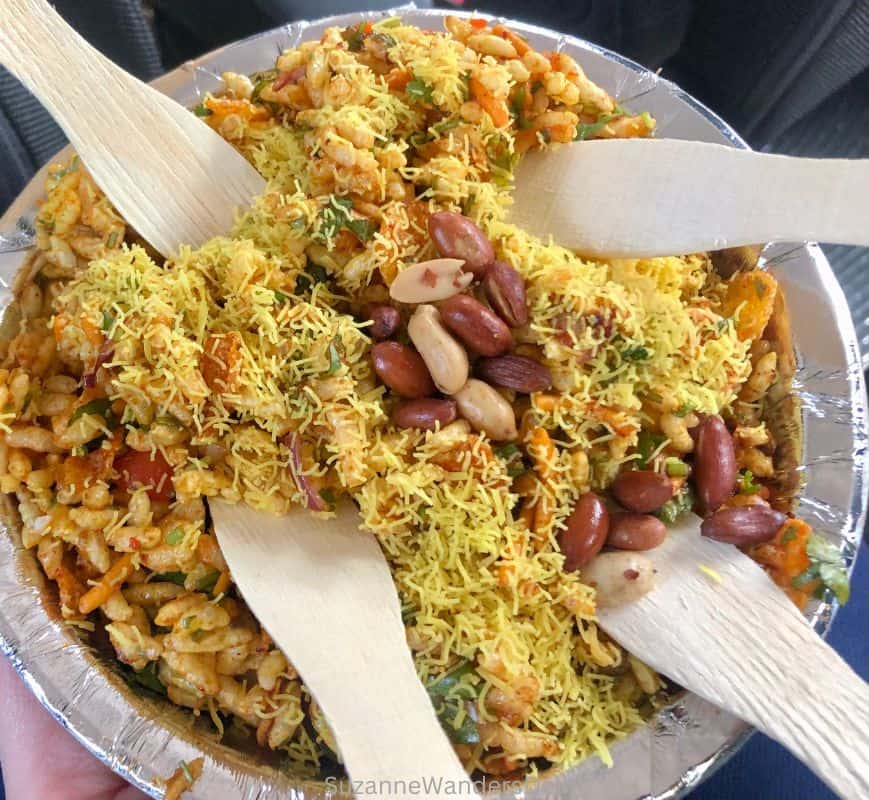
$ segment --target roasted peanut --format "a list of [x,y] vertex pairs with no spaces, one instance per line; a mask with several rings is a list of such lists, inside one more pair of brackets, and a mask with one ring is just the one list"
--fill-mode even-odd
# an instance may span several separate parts
[[526,394],[548,390],[552,385],[552,377],[548,368],[534,359],[524,356],[508,355],[497,357],[480,359],[476,364],[477,374],[484,380],[491,384],[510,389]]
[[429,303],[446,299],[462,291],[473,281],[473,275],[462,271],[463,260],[454,258],[443,258],[414,264],[399,273],[389,288],[390,297],[398,302],[415,304]]
[[758,544],[771,540],[788,518],[786,514],[762,505],[753,505],[719,509],[701,523],[701,535],[715,540],[740,546]]
[[622,512],[611,515],[610,530],[606,542],[608,546],[623,550],[642,551],[652,549],[660,545],[666,537],[667,531],[666,525],[653,515]]
[[715,511],[734,490],[737,474],[737,466],[733,441],[721,417],[709,415],[703,419],[697,429],[693,473],[694,481],[703,510],[707,513]]
[[412,348],[397,342],[380,342],[372,347],[371,353],[374,370],[382,382],[398,395],[412,399],[423,397],[434,393],[435,387],[423,358]]
[[399,428],[413,428],[425,430],[435,430],[438,425],[442,428],[454,421],[457,417],[457,406],[455,401],[451,400],[427,398],[407,401],[397,406],[393,412],[392,421]]
[[464,260],[464,270],[474,274],[477,278],[481,278],[494,261],[495,257],[493,246],[484,233],[472,220],[458,213],[443,211],[430,215],[428,222],[429,233],[440,256]]
[[590,490],[581,496],[566,520],[564,529],[560,531],[557,538],[559,547],[565,556],[564,570],[573,571],[588,564],[601,550],[606,540],[609,529],[609,514],[602,498]]
[[612,485],[613,494],[620,504],[630,511],[644,514],[655,510],[659,508],[672,497],[673,491],[672,483],[666,475],[650,470],[625,470],[618,475]]
[[460,413],[476,430],[484,432],[496,441],[506,441],[515,439],[518,434],[513,408],[498,392],[486,383],[472,378],[454,396]]
[[471,350],[485,356],[496,356],[505,352],[511,347],[513,340],[509,328],[499,317],[471,296],[462,294],[449,298],[440,305],[440,316],[445,326]]
[[[463,347],[451,336],[443,325],[437,309],[431,305],[419,305],[408,324],[408,332],[437,388],[445,394],[455,394],[466,384],[469,372],[469,364],[467,355]],[[407,397],[420,397],[424,394],[414,394]]]
[[634,601],[646,594],[654,587],[655,570],[652,562],[648,557],[629,551],[603,553],[596,557],[582,570],[581,577],[583,581],[596,589],[596,603],[599,608],[609,608]]
[[375,305],[368,309],[367,317],[372,321],[372,325],[366,329],[371,337],[376,341],[382,341],[392,338],[399,329],[401,325],[401,317],[397,309],[391,306],[385,305]]
[[527,305],[526,292],[524,282],[520,274],[510,265],[500,261],[495,261],[487,271],[482,284],[487,298],[492,307],[508,326],[516,328],[527,324],[529,319]]

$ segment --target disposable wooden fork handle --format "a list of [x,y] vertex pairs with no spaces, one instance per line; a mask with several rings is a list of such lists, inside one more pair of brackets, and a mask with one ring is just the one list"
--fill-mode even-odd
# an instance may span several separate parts
[[811,159],[766,154],[708,143],[677,140],[624,139],[578,142],[547,152],[530,153],[518,169],[512,221],[533,233],[590,256],[641,257],[682,254],[773,241],[815,241],[869,246],[869,160]]
[[302,509],[281,517],[218,501],[209,502],[216,533],[234,578],[251,610],[291,661],[326,714],[350,778],[362,785],[359,795],[391,800],[444,797],[480,800],[439,723],[430,700],[417,675],[407,643],[397,595],[389,567],[374,536],[358,531],[359,513],[351,503],[339,508],[337,518],[320,521]]
[[699,536],[699,521],[692,515],[672,528],[663,544],[649,553],[659,572],[658,586],[637,602],[599,611],[600,625],[617,641],[644,662],[710,702],[743,719],[785,746],[846,800],[869,800],[869,687],[809,625],[784,592],[769,579],[764,570],[735,547]]
[[264,181],[233,148],[187,110],[117,67],[81,38],[44,0],[0,0],[0,61],[42,100],[69,138],[93,176],[120,213],[158,250],[168,256],[182,243],[196,244],[230,229],[236,209],[262,190]]

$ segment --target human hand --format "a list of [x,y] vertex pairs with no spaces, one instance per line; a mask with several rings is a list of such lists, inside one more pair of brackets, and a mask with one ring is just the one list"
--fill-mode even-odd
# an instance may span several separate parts
[[92,756],[41,707],[5,659],[0,654],[0,761],[7,800],[147,800],[147,796],[127,783]]

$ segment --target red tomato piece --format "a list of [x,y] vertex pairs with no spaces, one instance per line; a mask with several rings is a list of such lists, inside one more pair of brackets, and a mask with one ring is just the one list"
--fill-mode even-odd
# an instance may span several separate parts
[[159,450],[153,453],[130,450],[114,460],[114,467],[119,476],[118,485],[129,492],[145,487],[150,498],[154,500],[168,500],[174,491],[172,480],[173,469]]

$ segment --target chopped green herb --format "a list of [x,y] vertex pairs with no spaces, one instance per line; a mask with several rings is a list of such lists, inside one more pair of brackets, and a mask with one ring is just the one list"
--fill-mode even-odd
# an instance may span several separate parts
[[112,231],[109,235],[106,242],[106,246],[111,249],[116,245],[118,238],[118,231]]
[[451,118],[438,123],[431,127],[438,133],[441,135],[457,127],[461,122],[461,120],[457,118]]
[[794,588],[801,588],[818,579],[818,570],[816,565],[810,565],[807,569],[792,579],[791,584]]
[[407,604],[401,606],[401,613],[402,621],[405,626],[411,625],[415,620],[416,614],[418,613],[418,609],[413,604]]
[[478,744],[480,740],[478,728],[474,719],[469,712],[474,707],[469,703],[465,702],[465,713],[461,724],[457,727],[454,722],[458,717],[462,701],[452,698],[445,698],[435,704],[436,713],[443,729],[447,735],[454,744]]
[[220,572],[216,569],[212,569],[197,583],[196,588],[199,591],[210,593],[212,591],[220,576]]
[[207,117],[212,115],[212,110],[206,107],[204,103],[201,103],[193,108],[193,113],[198,117],[202,118]]
[[817,576],[826,587],[833,592],[840,604],[846,604],[850,593],[849,580],[842,554],[834,544],[813,533],[808,539],[806,546],[806,552],[812,565],[817,570]]
[[466,699],[470,699],[476,694],[466,685],[457,687],[462,678],[475,672],[473,662],[464,659],[434,682],[427,685],[427,690],[430,696],[438,696],[445,697],[457,693]]
[[69,174],[77,171],[79,167],[79,159],[76,154],[71,160],[68,166],[57,172],[53,173],[51,177],[58,180]]
[[336,503],[336,497],[334,493],[331,489],[327,488],[322,488],[319,492],[321,498],[330,506],[334,507]]
[[373,222],[366,218],[352,218],[347,221],[345,227],[353,233],[361,242],[365,242],[372,238],[379,227]]
[[524,87],[519,87],[511,100],[511,110],[515,118],[520,129],[527,129],[530,125],[524,114],[525,105],[527,94]]
[[289,296],[279,290],[272,290],[274,295],[275,302],[279,304],[284,304],[289,300]]
[[722,335],[730,328],[731,318],[723,318],[717,322],[715,326],[718,334]]
[[680,405],[673,413],[677,416],[682,417],[686,416],[696,410],[696,406],[689,402],[685,402]]
[[518,446],[513,443],[508,444],[494,449],[494,454],[498,457],[505,460],[510,460],[513,456],[519,452]]
[[71,416],[68,424],[71,425],[80,418],[86,415],[95,415],[102,416],[108,423],[111,412],[111,401],[107,398],[98,398],[82,405],[75,410]]
[[172,414],[163,414],[156,417],[154,421],[154,425],[160,425],[180,429],[184,427],[182,423]]
[[340,342],[333,340],[329,345],[328,349],[329,353],[330,365],[327,374],[330,375],[335,374],[340,368],[342,364],[339,351]]
[[102,322],[101,327],[104,332],[109,332],[115,322],[115,318],[107,311],[103,309],[102,316]]
[[295,230],[302,230],[306,229],[307,225],[307,220],[303,217],[299,217],[290,222],[290,227]]
[[745,470],[740,472],[737,479],[737,484],[740,494],[755,494],[760,491],[761,486],[755,479],[752,470]]
[[517,445],[511,443],[495,449],[494,454],[501,459],[506,462],[506,470],[508,477],[513,478],[517,477],[525,472],[526,468],[522,459],[522,455]]
[[694,495],[686,485],[680,493],[672,498],[657,510],[654,514],[666,524],[671,525],[683,514],[689,512],[692,508],[694,504]]
[[171,545],[175,545],[181,542],[184,538],[184,533],[182,529],[178,528],[174,528],[174,529],[165,535],[165,543]]
[[341,34],[342,37],[348,44],[349,49],[353,52],[357,52],[361,51],[364,45],[364,40],[366,36],[366,30],[370,23],[362,21],[357,24],[344,29]]
[[421,102],[429,104],[433,104],[433,87],[420,78],[415,77],[406,84],[406,92],[409,98],[416,102]]
[[651,356],[649,350],[643,346],[639,345],[631,345],[622,351],[621,355],[623,360],[634,362],[648,360]]
[[149,662],[145,668],[139,671],[132,671],[129,676],[130,682],[137,684],[151,691],[162,695],[166,695],[166,687],[159,678],[157,674],[157,662]]
[[601,118],[596,123],[578,123],[577,130],[574,140],[577,141],[585,140],[593,137],[606,127],[617,115],[608,115]]
[[687,464],[679,458],[673,457],[668,457],[665,461],[665,466],[666,472],[669,477],[684,477],[688,475],[689,469]]
[[396,46],[397,42],[394,37],[387,33],[382,32],[378,32],[373,35],[373,38],[381,42],[386,49],[389,49]]
[[158,573],[153,576],[153,582],[170,582],[184,587],[187,576],[184,572],[175,571],[177,572]]
[[259,99],[262,91],[276,80],[276,75],[271,75],[262,77],[255,83],[251,97],[251,102],[257,102]]
[[182,628],[186,629],[190,627],[193,623],[195,619],[194,615],[189,615],[182,618],[181,623]]
[[785,531],[782,536],[781,541],[782,544],[787,544],[795,540],[797,536],[796,532],[793,528],[793,526],[789,526]]
[[637,461],[638,466],[643,467],[649,466],[652,456],[661,444],[665,441],[665,437],[643,430],[638,435],[637,451],[640,457]]

